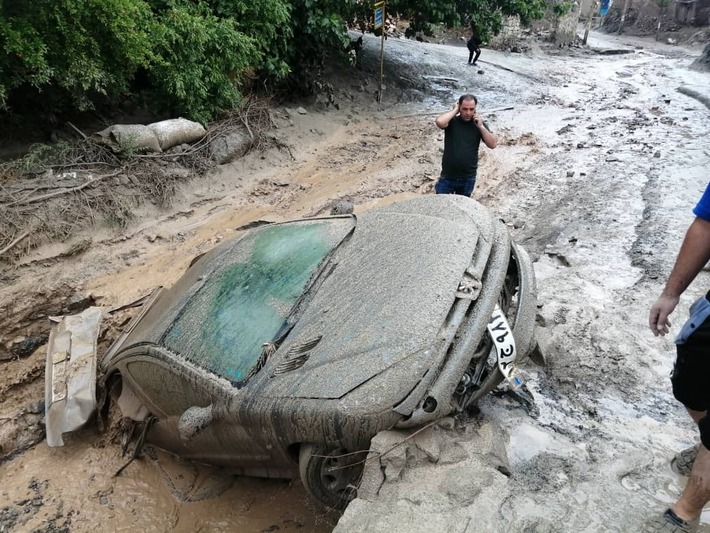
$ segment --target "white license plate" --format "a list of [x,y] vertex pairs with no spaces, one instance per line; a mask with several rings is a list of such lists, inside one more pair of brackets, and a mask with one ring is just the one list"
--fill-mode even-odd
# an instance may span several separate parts
[[497,355],[498,366],[504,377],[510,381],[515,385],[522,383],[514,374],[514,363],[517,355],[514,337],[510,326],[500,307],[496,305],[488,325],[488,331],[493,341]]

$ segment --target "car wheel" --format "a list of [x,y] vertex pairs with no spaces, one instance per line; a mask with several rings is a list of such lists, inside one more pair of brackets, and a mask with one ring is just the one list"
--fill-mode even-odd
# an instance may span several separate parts
[[330,507],[342,509],[355,497],[360,481],[367,452],[350,453],[343,448],[329,449],[322,445],[308,444],[303,444],[300,449],[299,456],[299,469],[301,479],[306,489],[310,494]]

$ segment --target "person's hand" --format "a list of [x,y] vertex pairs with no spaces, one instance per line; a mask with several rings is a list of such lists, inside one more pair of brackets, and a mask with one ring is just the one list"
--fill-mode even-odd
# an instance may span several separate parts
[[477,113],[476,112],[473,116],[473,120],[475,124],[477,127],[481,127],[481,126],[483,123],[482,117]]
[[459,103],[457,102],[455,102],[452,108],[452,112],[453,111],[458,114],[459,112]]
[[675,296],[669,296],[661,295],[651,308],[649,316],[649,327],[655,336],[661,335],[662,336],[668,333],[671,323],[668,318],[679,302],[679,297]]

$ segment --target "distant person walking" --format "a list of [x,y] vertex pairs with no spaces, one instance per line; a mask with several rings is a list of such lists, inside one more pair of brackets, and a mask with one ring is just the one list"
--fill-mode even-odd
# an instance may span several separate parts
[[[684,405],[699,430],[700,443],[676,455],[671,464],[676,473],[690,477],[681,496],[667,511],[644,524],[643,532],[686,533],[696,531],[703,506],[710,500],[710,419],[707,412],[710,404],[710,291],[690,306],[690,316],[675,340],[677,347],[677,356],[671,379],[674,397]],[[654,335],[665,335],[669,330],[670,322],[668,318],[678,304],[680,296],[710,259],[710,182],[694,211],[696,217],[688,228],[673,268],[661,295],[651,308],[649,318],[649,325]]]
[[477,111],[477,98],[471,94],[465,94],[459,98],[451,110],[437,117],[435,123],[439,128],[444,130],[444,149],[441,174],[435,186],[435,194],[455,194],[471,196],[476,183],[479,147],[482,139],[487,147],[492,149],[497,146],[497,137],[492,133]]
[[472,27],[472,34],[467,43],[467,47],[469,51],[469,55],[468,62],[469,65],[475,65],[481,53],[480,47],[482,43],[482,41],[478,32],[475,28]]

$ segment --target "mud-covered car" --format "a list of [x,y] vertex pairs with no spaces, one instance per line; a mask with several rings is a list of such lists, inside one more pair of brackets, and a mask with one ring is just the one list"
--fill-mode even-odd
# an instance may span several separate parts
[[373,209],[362,214],[297,220],[254,228],[198,257],[172,288],[157,293],[98,364],[103,389],[119,384],[118,404],[123,415],[141,422],[153,416],[146,440],[182,457],[230,467],[242,474],[269,477],[293,477],[299,474],[308,492],[331,506],[342,506],[353,497],[364,455],[373,436],[382,429],[415,427],[465,409],[508,377],[515,362],[528,355],[534,347],[535,289],[532,265],[524,250],[512,243],[506,226],[475,200],[463,197],[430,195]]

